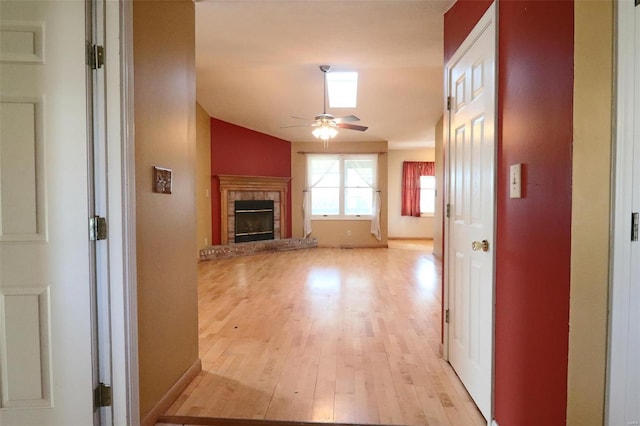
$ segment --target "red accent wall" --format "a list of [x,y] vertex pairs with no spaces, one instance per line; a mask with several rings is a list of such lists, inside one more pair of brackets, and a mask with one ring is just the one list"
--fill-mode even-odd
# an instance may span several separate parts
[[[572,174],[574,1],[500,1],[498,56],[499,94],[498,111],[499,119],[497,258],[496,281],[496,418],[501,426],[517,425],[566,424],[571,238],[571,178]],[[524,199],[508,199],[509,164],[524,163]]]
[[[566,423],[570,272],[573,78],[574,1],[535,1],[500,1],[498,29],[498,117],[496,278],[495,369],[495,417],[500,426],[561,425]],[[508,184],[509,165],[523,163],[523,199],[510,199]],[[445,39],[448,34],[459,35],[458,25],[468,32],[466,21],[445,20]],[[460,6],[476,12],[472,1],[459,1]]]
[[489,7],[493,2],[493,0],[459,0],[444,14],[444,64],[446,64]]
[[[221,240],[220,207],[220,194],[219,181],[214,177],[219,174],[257,176],[291,177],[291,153],[290,142],[245,128],[213,118],[211,118],[211,163],[212,185],[211,193],[212,205],[212,244],[219,244]],[[287,235],[282,237],[291,237],[291,188],[289,183],[287,198]]]

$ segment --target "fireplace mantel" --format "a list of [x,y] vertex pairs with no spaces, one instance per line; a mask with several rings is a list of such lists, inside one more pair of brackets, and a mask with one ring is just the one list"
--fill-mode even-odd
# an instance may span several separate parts
[[221,217],[221,244],[229,244],[229,239],[228,234],[229,230],[228,219],[228,212],[229,192],[233,191],[244,192],[278,192],[280,200],[280,235],[283,239],[287,234],[286,230],[287,195],[288,185],[291,179],[290,177],[273,177],[251,176],[225,175],[215,175],[219,181],[221,197],[220,199]]

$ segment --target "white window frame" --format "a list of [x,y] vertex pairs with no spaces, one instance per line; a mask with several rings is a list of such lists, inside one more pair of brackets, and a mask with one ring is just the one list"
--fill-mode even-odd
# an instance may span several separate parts
[[[307,171],[306,175],[308,192],[311,199],[311,206],[313,202],[313,182],[310,181],[310,163],[314,158],[329,157],[334,157],[338,159],[339,163],[340,176],[339,199],[339,213],[334,215],[311,215],[311,220],[372,220],[374,216],[373,212],[374,201],[378,178],[378,156],[375,154],[328,154],[307,154]],[[348,215],[344,213],[345,209],[345,193],[347,188],[345,184],[346,179],[345,168],[345,160],[352,159],[370,159],[374,161],[373,173],[374,181],[371,188],[372,196],[371,200],[372,204],[371,210],[373,214],[365,215]]]

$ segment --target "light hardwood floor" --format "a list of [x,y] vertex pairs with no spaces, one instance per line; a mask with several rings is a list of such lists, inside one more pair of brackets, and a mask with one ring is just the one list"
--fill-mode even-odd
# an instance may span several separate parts
[[403,238],[401,239],[388,239],[388,247],[391,248],[403,249],[433,252],[433,239],[411,239]]
[[486,423],[449,365],[441,358],[440,335],[439,267],[429,251],[393,249],[339,249],[317,248],[210,261],[199,264],[199,311],[200,355],[204,369],[167,411],[166,416],[182,416],[407,425],[482,425]]

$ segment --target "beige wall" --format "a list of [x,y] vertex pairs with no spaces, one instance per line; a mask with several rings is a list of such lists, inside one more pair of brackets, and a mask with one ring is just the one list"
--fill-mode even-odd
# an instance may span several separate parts
[[[370,234],[371,221],[367,220],[359,221],[352,220],[346,221],[331,220],[321,221],[312,221],[313,233],[309,236],[317,238],[319,245],[327,247],[386,247],[387,241],[387,154],[380,154],[378,158],[378,174],[379,190],[381,190],[381,228],[382,240],[378,241],[374,236]],[[344,153],[387,152],[387,142],[330,142],[327,150],[323,150],[322,143],[310,142],[312,143],[295,142],[291,143],[292,208],[292,237],[303,237],[302,202],[302,196],[305,185],[306,165],[306,156],[298,153],[299,151],[324,153],[339,152]]]
[[401,216],[402,184],[402,169],[404,161],[435,161],[435,151],[432,147],[423,149],[403,150],[390,150],[388,156],[388,185],[389,193],[388,198],[389,202],[388,207],[388,228],[389,238],[433,238],[434,217],[417,217]]
[[[194,253],[196,249],[195,150],[195,110],[194,5],[192,1],[135,1],[133,5],[135,146],[136,172],[136,202],[138,297],[138,321],[140,413],[143,419],[175,383],[198,359],[196,268]],[[169,195],[152,193],[152,169],[154,165],[170,168],[173,172],[173,193]]]
[[610,173],[612,113],[613,2],[609,1],[575,1],[575,50],[573,176],[572,219],[572,241],[568,383],[567,425],[602,425],[604,421],[605,379],[606,370],[609,244]]
[[197,222],[197,248],[196,257],[199,258],[199,250],[210,244],[212,232],[211,213],[211,135],[210,117],[207,112],[198,104],[196,104],[196,200]]
[[444,158],[443,139],[444,135],[443,130],[443,117],[436,123],[435,136],[436,188],[436,194],[433,236],[433,255],[442,259],[443,241],[443,231],[444,189]]

